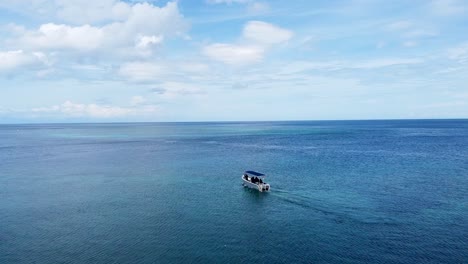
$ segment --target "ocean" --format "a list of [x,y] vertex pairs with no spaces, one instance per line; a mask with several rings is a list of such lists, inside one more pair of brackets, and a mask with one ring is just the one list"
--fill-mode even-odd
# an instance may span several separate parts
[[[264,122],[64,124],[0,125],[0,263],[468,263],[468,120],[390,120],[386,121],[322,121]],[[246,169],[265,173],[272,189],[269,194],[241,187],[241,176]]]

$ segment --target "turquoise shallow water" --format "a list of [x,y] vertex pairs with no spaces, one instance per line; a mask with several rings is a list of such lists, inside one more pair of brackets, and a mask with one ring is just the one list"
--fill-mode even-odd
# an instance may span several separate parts
[[[0,125],[0,263],[191,263],[453,263],[468,263],[468,120],[409,120],[405,121],[351,121],[208,123],[96,124]],[[242,188],[240,176],[246,168],[267,173],[273,192],[265,194]]]

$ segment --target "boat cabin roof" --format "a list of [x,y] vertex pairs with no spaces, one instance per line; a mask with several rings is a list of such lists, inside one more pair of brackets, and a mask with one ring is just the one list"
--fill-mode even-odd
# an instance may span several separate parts
[[252,171],[245,171],[246,175],[247,174],[255,176],[264,177],[267,175],[258,172]]

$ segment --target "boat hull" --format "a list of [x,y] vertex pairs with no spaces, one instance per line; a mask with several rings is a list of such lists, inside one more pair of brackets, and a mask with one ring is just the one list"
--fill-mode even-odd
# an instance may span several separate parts
[[269,184],[261,183],[263,184],[256,184],[246,180],[243,178],[242,177],[243,184],[241,184],[245,187],[252,188],[250,189],[255,189],[261,192],[268,192],[270,191],[270,187]]

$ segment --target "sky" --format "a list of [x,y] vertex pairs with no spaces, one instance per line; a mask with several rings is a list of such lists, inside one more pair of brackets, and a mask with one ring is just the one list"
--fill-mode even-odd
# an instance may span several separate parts
[[0,0],[0,123],[195,121],[320,120],[451,118],[468,118],[468,0],[334,0],[298,0],[292,1],[218,0],[141,1],[135,0]]

